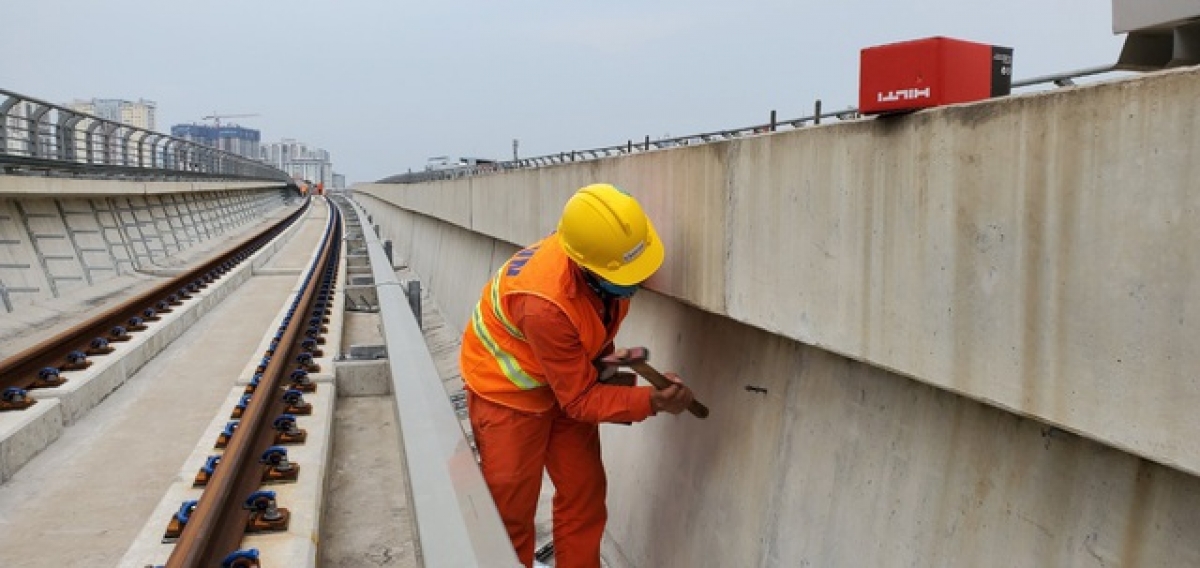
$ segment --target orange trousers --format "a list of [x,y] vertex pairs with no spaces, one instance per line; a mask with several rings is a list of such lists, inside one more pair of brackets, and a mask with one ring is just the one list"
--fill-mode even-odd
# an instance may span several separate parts
[[607,518],[606,499],[606,477],[602,462],[598,425],[580,422],[569,418],[557,407],[543,413],[531,413],[512,409],[486,400],[468,390],[468,412],[480,458],[482,472],[520,561],[526,566],[532,565],[535,548],[535,517],[544,471],[548,472],[555,489],[553,500],[553,533],[556,568],[598,568],[600,564],[600,544]]

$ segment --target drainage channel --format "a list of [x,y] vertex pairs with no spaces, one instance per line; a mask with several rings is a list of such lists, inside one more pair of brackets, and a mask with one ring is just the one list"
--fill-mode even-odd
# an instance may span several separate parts
[[373,287],[375,304],[381,319],[385,348],[390,365],[390,378],[396,402],[396,415],[400,430],[403,461],[408,481],[409,501],[413,509],[418,539],[418,557],[424,566],[520,566],[481,473],[473,451],[444,388],[416,315],[420,313],[418,285],[411,281],[403,283],[397,278],[384,243],[367,215],[357,203],[339,196],[332,198],[346,214],[349,233],[361,235],[368,260],[370,281],[364,280],[358,285]]

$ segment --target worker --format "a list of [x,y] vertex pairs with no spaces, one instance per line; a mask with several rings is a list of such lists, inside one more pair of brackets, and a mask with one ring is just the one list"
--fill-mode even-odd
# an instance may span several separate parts
[[638,285],[655,273],[664,260],[664,247],[649,219],[636,199],[611,184],[592,184],[578,190],[566,204],[555,232],[513,255],[483,288],[482,295],[464,332],[460,358],[461,371],[467,391],[468,411],[483,474],[518,557],[525,566],[532,566],[535,546],[535,516],[544,470],[554,484],[553,525],[555,565],[561,568],[600,567],[600,545],[606,521],[606,477],[602,462],[598,425],[603,422],[634,423],[661,412],[680,414],[693,399],[692,392],[675,373],[665,373],[674,384],[663,390],[633,384],[636,377],[622,373],[620,382],[604,382],[615,370],[598,362],[615,351],[613,343]]

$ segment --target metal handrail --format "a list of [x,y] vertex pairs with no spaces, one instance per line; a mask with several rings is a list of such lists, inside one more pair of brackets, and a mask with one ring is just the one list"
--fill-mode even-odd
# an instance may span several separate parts
[[1088,76],[1120,71],[1116,65],[1106,65],[1093,67],[1072,71],[1033,77],[1025,79],[1017,80],[1012,83],[1012,88],[1018,88],[1045,83],[1053,83],[1059,87],[1074,86],[1074,79]]
[[[441,170],[411,172],[382,178],[378,183],[418,183],[441,180],[448,180],[517,169],[532,168],[632,154],[661,149],[703,144],[740,138],[777,131],[782,128],[797,129],[812,125],[819,125],[823,119],[854,120],[862,117],[854,106],[841,111],[821,112],[821,100],[816,100],[814,114],[804,117],[777,122],[775,111],[771,111],[769,121],[763,124],[678,137],[652,140],[647,135],[642,142],[635,143],[630,139],[624,144],[584,150],[575,150],[535,157]],[[1088,76],[1120,71],[1116,65],[1105,65],[1014,81],[1011,86],[1015,89],[1045,83],[1052,83],[1059,87],[1074,86],[1074,79]]]
[[783,129],[797,129],[821,124],[822,119],[836,119],[840,121],[860,119],[859,111],[853,107],[838,111],[822,111],[822,103],[817,99],[812,115],[786,120],[776,120],[776,111],[771,111],[768,122],[749,126],[677,137],[652,140],[647,135],[642,142],[635,143],[632,139],[623,144],[583,150],[575,150],[535,157],[441,170],[411,172],[382,178],[378,183],[418,183],[430,181],[455,179],[477,175],[527,168],[533,168],[647,152],[655,150],[724,141],[774,132]]
[[16,173],[24,171],[49,170],[97,175],[141,175],[196,178],[213,177],[255,180],[290,181],[291,177],[284,171],[256,160],[183,139],[109,120],[0,88],[0,173]]

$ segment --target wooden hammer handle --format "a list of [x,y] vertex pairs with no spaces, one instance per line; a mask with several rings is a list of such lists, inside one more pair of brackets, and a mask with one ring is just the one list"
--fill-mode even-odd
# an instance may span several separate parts
[[[646,362],[631,362],[627,365],[640,375],[647,379],[655,387],[660,390],[665,389],[675,384],[675,383],[666,377]],[[694,399],[686,409],[698,418],[703,419],[709,415],[709,409],[697,400]]]

